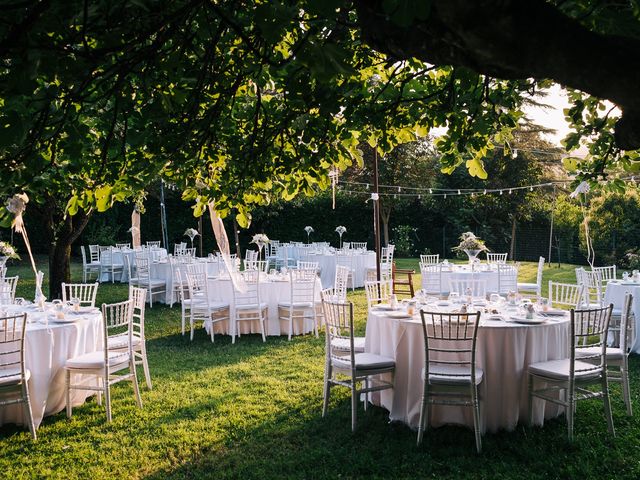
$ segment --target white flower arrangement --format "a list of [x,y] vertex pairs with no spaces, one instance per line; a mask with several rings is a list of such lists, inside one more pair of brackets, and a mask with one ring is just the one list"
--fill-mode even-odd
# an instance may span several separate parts
[[340,236],[340,237],[347,231],[346,227],[342,226],[338,226],[337,228],[336,226],[335,232],[337,232]]
[[196,229],[192,228],[188,228],[184,233],[183,235],[186,236],[188,236],[192,242],[194,238],[199,235],[199,233]]
[[312,226],[305,226],[304,229],[307,234],[308,236],[309,234],[314,232],[314,230]]
[[6,205],[7,210],[11,213],[17,216],[22,214],[26,208],[26,204],[30,201],[27,195],[23,193],[19,194],[15,194],[7,200]]
[[484,241],[475,236],[474,232],[464,232],[460,237],[460,242],[458,246],[452,248],[452,250],[457,251],[464,251],[468,250],[471,251],[475,250],[484,251],[489,251],[484,242]]
[[262,233],[258,233],[253,236],[251,242],[249,243],[257,244],[261,249],[266,243],[267,245],[270,241],[267,235]]
[[2,241],[0,241],[0,256],[9,257],[7,258],[14,259],[20,259],[20,257],[17,252],[15,248],[10,244],[6,242]]

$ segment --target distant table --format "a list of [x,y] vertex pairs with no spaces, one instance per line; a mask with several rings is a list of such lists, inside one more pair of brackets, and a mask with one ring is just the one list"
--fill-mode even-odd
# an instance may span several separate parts
[[[13,306],[4,308],[11,314],[26,311],[28,322],[25,338],[25,366],[32,373],[28,383],[34,426],[38,427],[45,416],[53,415],[65,409],[66,401],[64,365],[69,358],[100,350],[103,344],[102,315],[98,309],[85,309],[79,314],[67,313],[65,318],[75,320],[71,323],[57,323],[51,319],[44,323],[48,314],[38,311],[34,304],[26,307]],[[0,425],[7,423],[24,424],[23,410],[22,405],[13,405],[0,408]],[[81,405],[93,392],[72,389],[71,399],[74,406]]]
[[640,353],[640,337],[637,333],[640,326],[640,284],[635,282],[611,281],[607,285],[604,300],[605,305],[613,304],[615,309],[622,309],[625,295],[628,292],[633,295],[632,309],[635,319],[635,327],[636,337],[632,344],[631,350],[636,353]]
[[375,268],[375,252],[369,251],[366,252],[357,252],[346,255],[341,255],[337,253],[319,253],[307,252],[300,259],[304,261],[318,262],[320,269],[320,276],[323,289],[334,287],[336,265],[346,265],[353,269],[353,280],[355,288],[364,287],[368,268]]
[[[486,288],[487,293],[492,292],[497,292],[499,287],[498,269],[492,269],[491,266],[484,264],[479,265],[472,270],[468,265],[449,264],[443,266],[441,272],[442,276],[441,281],[442,294],[448,294],[450,289],[450,280],[457,278],[465,278],[486,279],[487,283]],[[422,277],[422,289],[428,289],[426,277]]]
[[[484,370],[484,378],[479,390],[481,401],[482,428],[487,431],[513,430],[519,422],[528,423],[528,411],[527,368],[531,363],[564,358],[568,355],[569,333],[569,317],[560,317],[539,325],[522,325],[503,321],[481,320],[478,333],[476,357],[477,366]],[[416,430],[418,426],[423,385],[422,372],[425,362],[425,348],[420,316],[404,319],[391,318],[387,312],[373,310],[369,313],[366,331],[366,351],[395,359],[396,367],[393,379],[393,389],[382,391],[373,395],[373,402],[389,410],[391,420],[404,422]],[[446,424],[459,424],[473,427],[472,409],[467,407],[433,405],[431,412],[431,426],[436,427]],[[559,415],[564,410],[549,402],[536,401],[534,405],[534,423],[540,425],[547,419]]]

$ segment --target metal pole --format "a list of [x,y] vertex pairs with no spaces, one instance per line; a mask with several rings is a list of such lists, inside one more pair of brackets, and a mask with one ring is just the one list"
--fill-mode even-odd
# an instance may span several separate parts
[[[380,266],[381,254],[380,228],[379,221],[379,200],[377,199],[373,201],[374,229],[376,260],[376,277],[378,282],[381,281],[381,270]],[[378,167],[377,143],[374,152],[374,167],[373,171],[374,175],[374,192],[379,199],[379,188]]]
[[165,249],[169,250],[168,239],[167,226],[166,211],[165,206],[164,187],[164,183],[161,178],[160,187],[160,197],[161,221],[162,239]]
[[556,204],[556,186],[554,183],[553,192],[553,201],[551,213],[550,230],[549,240],[548,257],[548,264],[551,265],[552,240],[553,236],[554,220],[554,212]]
[[199,256],[203,258],[203,234],[202,217],[204,216],[204,212],[198,219],[199,240]]

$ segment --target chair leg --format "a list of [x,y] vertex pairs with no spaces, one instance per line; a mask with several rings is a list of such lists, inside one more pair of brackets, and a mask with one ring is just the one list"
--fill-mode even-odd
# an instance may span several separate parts
[[477,386],[474,386],[472,390],[472,396],[474,427],[475,440],[477,453],[481,453],[482,448],[481,431],[481,424],[479,404],[477,389]]
[[70,395],[70,379],[71,373],[68,369],[65,373],[66,399],[66,410],[67,416],[69,419],[72,415],[72,407]]
[[625,360],[620,368],[621,380],[624,400],[626,408],[627,413],[628,417],[633,415],[631,399],[629,380],[629,375],[627,362]]
[[330,397],[331,385],[331,377],[332,371],[329,358],[327,358],[325,369],[325,376],[323,398],[323,406],[322,417],[325,417],[327,412]]
[[260,314],[260,324],[261,332],[263,343],[266,342],[265,327],[264,329],[265,321],[265,315],[262,314],[265,313],[261,311]]
[[130,364],[130,368],[132,373],[132,379],[133,387],[137,405],[140,408],[142,408],[142,402],[140,394],[135,363],[134,357],[131,356]]
[[534,378],[530,373],[528,376],[528,420],[529,426],[533,426],[534,419],[533,412],[533,400],[534,402],[533,392]]
[[[366,413],[369,397],[369,392],[367,391],[365,394],[363,404],[364,402],[364,410]],[[365,390],[368,390],[370,383],[369,378],[365,378]]]
[[418,433],[417,436],[417,446],[421,445],[423,439],[424,431],[428,428],[429,422],[429,406],[427,402],[428,396],[428,387],[426,379],[424,382],[420,412]]
[[602,387],[604,395],[603,398],[605,414],[607,420],[608,430],[611,434],[611,435],[615,437],[615,429],[613,421],[610,399],[607,376],[605,375],[602,381]]
[[567,391],[568,401],[568,405],[565,409],[567,418],[567,429],[568,439],[571,443],[573,441],[574,421],[575,410],[576,404],[573,389],[569,388]]
[[144,345],[144,342],[142,343],[141,352],[143,369],[145,377],[146,384],[148,389],[152,391],[152,384],[148,362],[145,343]]
[[288,341],[290,341],[292,336],[293,324],[293,311],[291,310],[289,314],[289,322],[288,337]]
[[351,396],[352,418],[352,432],[355,432],[357,419],[357,391],[355,379],[352,379],[351,386]]

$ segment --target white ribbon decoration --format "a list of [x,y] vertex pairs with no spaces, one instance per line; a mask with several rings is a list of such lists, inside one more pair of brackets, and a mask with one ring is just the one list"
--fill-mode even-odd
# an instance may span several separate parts
[[231,279],[234,288],[243,293],[247,291],[247,286],[242,277],[237,271],[230,255],[230,248],[227,234],[222,220],[218,215],[214,207],[214,203],[210,202],[208,205],[213,232],[219,247],[221,255]]
[[583,225],[585,232],[585,239],[587,250],[587,261],[593,270],[595,260],[595,252],[593,248],[592,240],[590,234],[589,223],[589,219],[583,199],[586,198],[587,193],[590,191],[590,186],[586,181],[582,181],[574,191],[568,196],[573,199],[577,197],[579,199],[583,216]]

